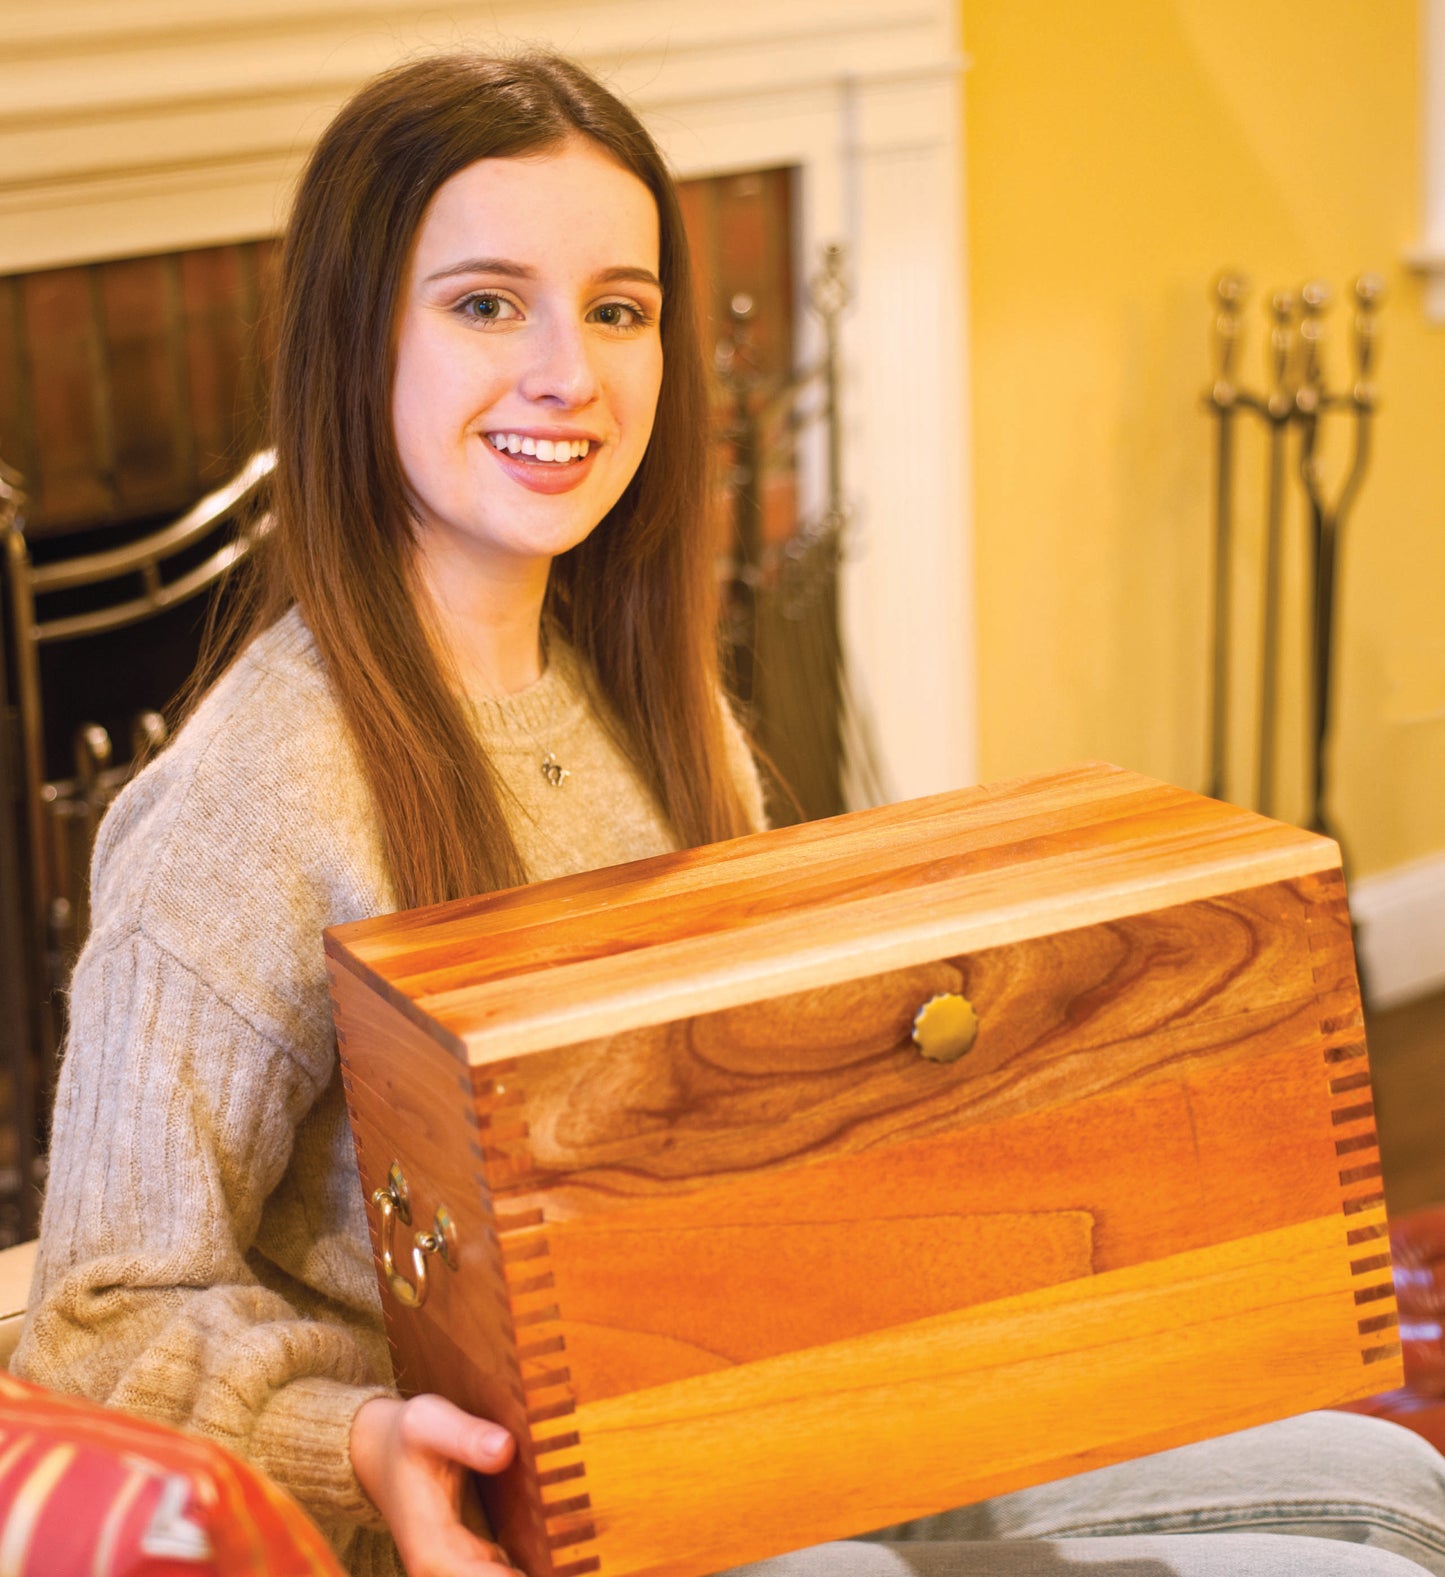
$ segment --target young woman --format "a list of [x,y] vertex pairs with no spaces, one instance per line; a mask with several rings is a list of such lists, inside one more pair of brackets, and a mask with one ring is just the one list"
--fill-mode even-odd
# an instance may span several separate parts
[[284,256],[274,421],[277,461],[267,583],[250,644],[108,815],[96,849],[92,935],[74,980],[33,1316],[17,1364],[29,1376],[214,1436],[264,1467],[312,1510],[357,1570],[390,1569],[383,1517],[407,1549],[412,1529],[434,1554],[447,1522],[428,1497],[455,1494],[456,1458],[495,1467],[511,1447],[443,1406],[395,1401],[334,1050],[320,939],[327,924],[733,836],[761,824],[758,778],[718,689],[711,545],[703,534],[706,399],[681,221],[663,161],[632,115],[582,72],[560,61],[447,59],[412,64],[365,89],[325,133],[299,189]]
[[[663,161],[633,115],[583,72],[559,59],[445,57],[401,67],[358,94],[323,136],[300,187],[286,244],[274,422],[278,459],[265,584],[249,641],[161,756],[119,797],[96,844],[92,934],[74,978],[33,1309],[15,1366],[29,1377],[218,1438],[300,1497],[356,1571],[501,1576],[504,1556],[464,1524],[465,1479],[509,1460],[506,1433],[435,1398],[393,1395],[366,1225],[334,1052],[320,940],[325,925],[735,835],[762,823],[758,777],[718,689],[709,546],[701,530],[705,409],[683,230]],[[1445,1487],[1429,1449],[1389,1426],[1340,1418],[1199,1448],[975,1508],[913,1532],[919,1542],[831,1545],[781,1562],[824,1571],[918,1566],[956,1573],[1260,1571],[1395,1574],[1445,1568]],[[1189,1527],[1267,1530],[1188,1539],[1107,1537]]]

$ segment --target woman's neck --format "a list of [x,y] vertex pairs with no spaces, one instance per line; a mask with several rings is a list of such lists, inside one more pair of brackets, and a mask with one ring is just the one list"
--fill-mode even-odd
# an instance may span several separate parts
[[551,563],[545,558],[516,564],[513,575],[460,577],[438,573],[439,567],[423,553],[416,564],[423,618],[453,670],[461,692],[473,696],[505,696],[517,693],[539,680],[545,664],[541,632],[541,617]]

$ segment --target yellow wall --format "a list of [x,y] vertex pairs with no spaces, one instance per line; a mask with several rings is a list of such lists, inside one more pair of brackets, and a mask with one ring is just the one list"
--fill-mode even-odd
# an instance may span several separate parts
[[[1320,276],[1340,287],[1367,268],[1387,279],[1375,458],[1346,539],[1332,808],[1361,875],[1445,850],[1445,330],[1424,321],[1421,284],[1400,261],[1418,227],[1417,0],[962,0],[966,75],[982,767],[990,779],[1086,756],[1108,758],[1194,787],[1204,786],[1212,429],[1200,406],[1208,377],[1209,282],[1222,265],[1240,267],[1255,284],[1241,374],[1256,387],[1264,377],[1263,295]],[[1250,495],[1240,530],[1250,553],[1258,550],[1262,451],[1255,443],[1241,456]],[[1282,812],[1300,813],[1300,729],[1288,741]],[[1346,373],[1345,312],[1336,304],[1328,363],[1337,384]],[[1232,797],[1245,798],[1251,778],[1247,718],[1240,723]],[[1302,632],[1289,630],[1290,689],[1298,690]],[[1250,630],[1257,614],[1242,577],[1239,589]],[[1339,468],[1339,434],[1326,455]]]

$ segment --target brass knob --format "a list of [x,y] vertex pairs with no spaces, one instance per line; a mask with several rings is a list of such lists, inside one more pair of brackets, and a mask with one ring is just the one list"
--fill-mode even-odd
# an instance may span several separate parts
[[979,1019],[970,1002],[957,993],[935,995],[919,1009],[913,1021],[912,1040],[923,1056],[936,1062],[947,1063],[957,1060],[973,1046],[979,1027]]

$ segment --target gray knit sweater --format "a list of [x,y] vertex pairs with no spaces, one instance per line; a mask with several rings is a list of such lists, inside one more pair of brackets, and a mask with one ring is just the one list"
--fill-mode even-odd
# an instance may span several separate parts
[[[335,1055],[321,944],[323,927],[395,909],[367,789],[318,653],[294,610],[252,643],[162,754],[117,799],[98,835],[93,874],[93,929],[72,980],[69,1035],[56,1100],[50,1173],[31,1310],[12,1368],[27,1377],[210,1437],[261,1467],[308,1507],[354,1573],[394,1573],[396,1552],[351,1470],[348,1433],[357,1407],[391,1383],[365,1217]],[[640,858],[675,846],[657,807],[590,707],[574,659],[564,651],[525,693],[473,702],[480,737],[508,790],[510,827],[531,880]],[[730,733],[731,765],[761,826],[761,792],[741,734]],[[544,743],[572,775],[554,790],[538,768]]]

